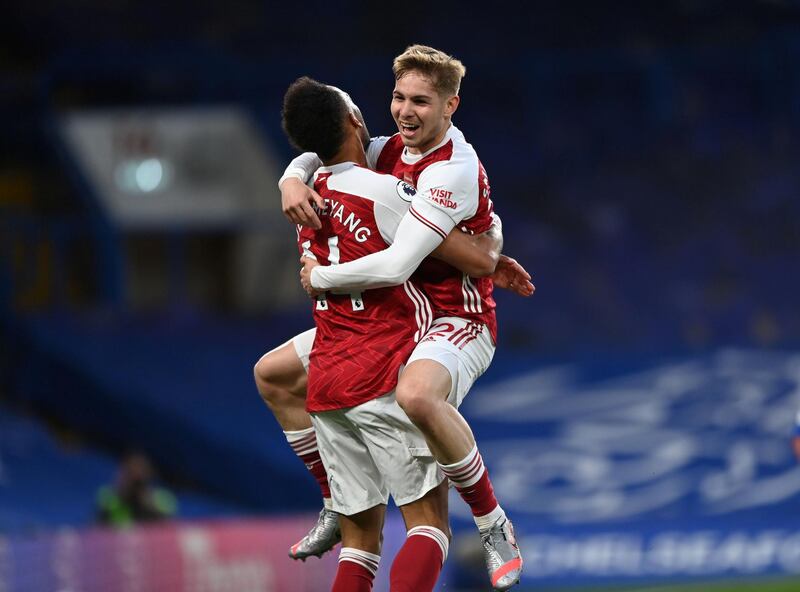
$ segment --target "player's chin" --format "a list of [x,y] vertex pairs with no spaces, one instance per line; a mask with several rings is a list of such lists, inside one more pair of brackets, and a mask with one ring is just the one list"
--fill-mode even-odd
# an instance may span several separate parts
[[398,124],[398,131],[400,136],[403,143],[406,147],[414,147],[419,144],[421,136],[421,128],[418,127],[412,130],[403,127]]
[[417,148],[420,144],[420,140],[416,135],[412,136],[409,136],[401,132],[400,135],[403,143],[405,147],[410,148]]

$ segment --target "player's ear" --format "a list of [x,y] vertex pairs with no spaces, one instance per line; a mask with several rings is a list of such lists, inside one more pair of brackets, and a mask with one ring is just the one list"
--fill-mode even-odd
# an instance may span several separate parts
[[460,103],[460,97],[456,95],[449,97],[445,102],[444,114],[449,117],[453,115],[457,109]]
[[354,127],[359,128],[363,127],[363,124],[359,118],[352,112],[350,112],[348,116],[350,122]]

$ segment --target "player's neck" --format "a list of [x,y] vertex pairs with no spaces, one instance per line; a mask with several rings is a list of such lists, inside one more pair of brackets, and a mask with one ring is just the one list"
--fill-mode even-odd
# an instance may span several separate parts
[[330,159],[322,162],[324,166],[331,166],[345,162],[353,162],[366,168],[367,164],[365,151],[360,139],[354,136],[350,136],[345,141],[340,150]]

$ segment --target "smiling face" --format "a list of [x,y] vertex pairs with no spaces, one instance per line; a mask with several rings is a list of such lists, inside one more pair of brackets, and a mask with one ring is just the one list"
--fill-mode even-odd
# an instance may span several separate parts
[[431,79],[415,70],[411,70],[399,77],[394,88],[391,106],[391,113],[396,123],[403,142],[411,153],[421,154],[429,150],[442,141],[450,124],[451,118],[459,103],[459,96],[444,97],[438,93]]

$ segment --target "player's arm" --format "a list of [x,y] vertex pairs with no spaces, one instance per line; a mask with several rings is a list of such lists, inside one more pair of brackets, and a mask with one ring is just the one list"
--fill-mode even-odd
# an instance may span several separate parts
[[485,233],[474,235],[468,234],[454,228],[447,237],[430,255],[449,264],[472,277],[485,277],[494,273],[501,254],[503,244],[502,225],[499,217],[493,214],[493,224]]
[[324,208],[324,203],[320,195],[306,184],[313,174],[323,164],[315,153],[303,153],[291,161],[277,184],[281,193],[282,209],[284,214],[292,223],[316,229],[322,227],[319,219],[312,206],[315,202],[319,208]]
[[[419,186],[410,207],[399,223],[393,243],[386,249],[355,260],[334,266],[314,267],[309,274],[306,290],[361,290],[399,285],[406,281],[426,256],[442,243],[453,228],[477,206],[478,181],[470,168],[443,162],[431,165],[419,176]],[[435,197],[443,191],[447,188],[449,199],[443,202]]]
[[[291,161],[278,182],[278,186],[281,193],[282,209],[283,213],[292,223],[316,229],[321,227],[320,221],[312,206],[315,202],[320,209],[324,207],[324,202],[317,192],[307,185],[308,181],[316,170],[322,166],[322,162],[315,153],[308,152],[300,155]],[[371,139],[366,151],[367,162],[370,169],[374,169],[381,151],[389,137],[377,137]]]
[[499,217],[494,213],[492,226],[484,233],[472,236],[454,228],[442,243],[430,255],[440,259],[473,277],[490,277],[496,287],[508,290],[520,296],[529,297],[535,292],[535,287],[531,281],[531,275],[516,260],[501,253],[503,244],[502,225]]
[[444,240],[447,234],[438,229],[433,229],[410,214],[405,214],[397,229],[394,242],[386,249],[352,261],[332,266],[318,266],[313,268],[309,277],[310,287],[316,291],[338,291],[371,289],[399,285],[406,281],[422,261],[426,257]]

